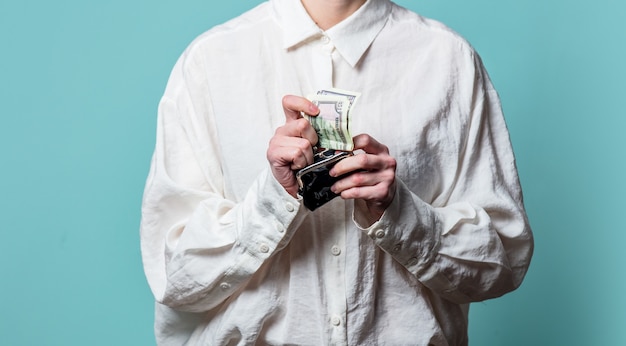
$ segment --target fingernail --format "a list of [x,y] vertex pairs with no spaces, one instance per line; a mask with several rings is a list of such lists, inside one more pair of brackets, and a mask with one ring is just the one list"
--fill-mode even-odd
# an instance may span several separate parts
[[312,115],[314,115],[318,114],[320,110],[319,109],[315,104],[311,103],[310,106],[310,111]]

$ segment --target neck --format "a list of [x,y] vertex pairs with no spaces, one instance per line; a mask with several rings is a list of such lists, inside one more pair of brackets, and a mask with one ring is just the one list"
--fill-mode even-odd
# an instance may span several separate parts
[[366,0],[301,0],[302,3],[310,16],[322,30],[326,30],[332,27],[348,17],[364,4]]

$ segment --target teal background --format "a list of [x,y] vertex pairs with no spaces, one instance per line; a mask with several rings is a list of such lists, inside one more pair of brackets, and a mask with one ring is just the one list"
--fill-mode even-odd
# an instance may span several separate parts
[[[154,141],[156,107],[174,62],[188,43],[201,32],[258,4],[259,0],[214,3],[200,0],[19,1],[1,0],[0,7],[0,276],[0,345],[154,345],[152,299],[141,268],[138,232],[141,197]],[[403,0],[398,3],[444,22],[467,38],[481,55],[500,94],[516,153],[529,216],[536,236],[536,252],[527,278],[520,289],[500,299],[474,304],[470,313],[470,345],[626,345],[626,282],[624,252],[626,230],[623,219],[626,191],[625,177],[626,119],[623,102],[626,97],[626,3],[622,0],[498,0]]]

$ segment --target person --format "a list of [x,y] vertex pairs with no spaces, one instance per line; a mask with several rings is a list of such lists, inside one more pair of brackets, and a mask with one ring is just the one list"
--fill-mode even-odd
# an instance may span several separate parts
[[[158,345],[467,345],[468,304],[500,296],[519,287],[528,269],[534,244],[525,210],[510,140],[497,94],[477,53],[463,38],[437,21],[428,19],[386,0],[270,0],[196,38],[177,61],[159,105],[156,144],[144,194],[141,227],[141,248],[146,277],[155,297],[155,332]],[[332,191],[340,195],[313,212],[305,208],[293,172],[311,163],[318,136],[303,115],[317,116],[319,109],[304,96],[329,87],[362,93],[351,112],[350,131],[354,135],[355,155],[338,162],[330,172],[333,177],[353,172],[332,185]]]

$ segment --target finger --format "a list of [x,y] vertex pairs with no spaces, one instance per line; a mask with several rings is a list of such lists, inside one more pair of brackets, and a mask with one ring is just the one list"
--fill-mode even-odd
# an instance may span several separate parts
[[[355,194],[357,190],[365,189],[363,193],[368,193],[368,187],[375,187],[382,188],[389,185],[393,180],[393,175],[394,173],[388,170],[383,171],[369,172],[362,171],[353,173],[341,179],[334,183],[331,189],[335,193],[339,194],[345,191],[356,190],[351,192]],[[363,195],[359,194],[357,198],[363,198],[365,199],[374,198],[370,195]]]
[[377,155],[364,153],[349,157],[340,161],[330,170],[329,174],[332,176],[340,176],[347,173],[360,170],[364,171],[373,172],[384,170],[390,168],[395,168],[395,159],[388,155],[384,154]]
[[355,151],[357,149],[361,149],[367,153],[373,154],[377,154],[384,153],[388,154],[389,152],[388,148],[382,144],[372,137],[366,134],[360,134],[352,138],[353,139]]
[[344,199],[360,199],[371,202],[378,201],[384,201],[388,199],[388,195],[389,187],[381,183],[376,185],[368,186],[358,186],[347,189],[342,191],[334,192],[338,194]]
[[287,123],[276,130],[276,134],[281,136],[290,137],[299,137],[307,140],[309,142],[305,144],[310,147],[316,144],[318,140],[317,134],[312,126],[309,121],[301,117],[300,119],[289,121]]
[[285,154],[291,158],[291,169],[295,170],[303,168],[309,165],[314,163],[314,156],[313,151],[311,147],[311,143],[306,139],[301,138],[289,137],[284,141],[282,149]]
[[276,167],[289,167],[290,170],[298,170],[303,168],[313,163],[312,155],[308,154],[297,147],[289,147],[278,147],[274,148],[268,152],[268,158],[271,164]]
[[[395,189],[394,185],[396,181],[388,179],[368,181],[369,185],[363,184],[355,184],[347,178],[337,182],[331,187],[331,191],[339,195],[344,199],[361,199],[366,201],[370,204],[374,204],[387,205],[393,197]],[[377,183],[370,184],[375,181]]]
[[302,118],[301,113],[304,113],[308,115],[315,116],[319,113],[319,108],[307,99],[299,96],[289,95],[285,95],[282,100],[282,104],[287,122],[292,120],[296,120]]
[[296,169],[302,168],[313,163],[313,153],[311,149],[311,145],[309,141],[305,139],[296,137],[276,136],[270,141],[270,146],[268,150],[268,159],[277,165],[286,166],[292,166]]

